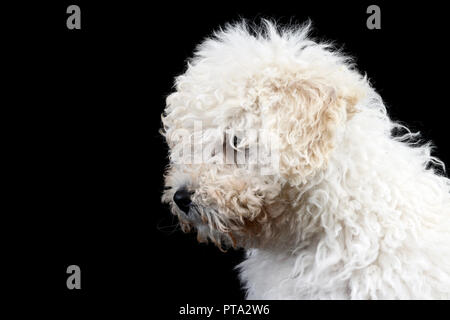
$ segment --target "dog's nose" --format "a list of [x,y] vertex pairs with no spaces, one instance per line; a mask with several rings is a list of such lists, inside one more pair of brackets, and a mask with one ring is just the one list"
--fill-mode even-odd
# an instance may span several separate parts
[[174,195],[173,198],[174,201],[177,205],[183,212],[188,213],[191,202],[191,192],[184,188],[177,190]]

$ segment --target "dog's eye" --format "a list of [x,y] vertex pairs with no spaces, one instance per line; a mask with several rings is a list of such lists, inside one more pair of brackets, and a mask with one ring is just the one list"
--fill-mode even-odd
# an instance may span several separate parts
[[232,142],[232,147],[235,149],[239,149],[243,150],[248,151],[249,147],[247,143],[240,138],[236,136],[234,136]]
[[240,139],[236,136],[234,136],[233,139],[233,147],[237,148],[240,142]]

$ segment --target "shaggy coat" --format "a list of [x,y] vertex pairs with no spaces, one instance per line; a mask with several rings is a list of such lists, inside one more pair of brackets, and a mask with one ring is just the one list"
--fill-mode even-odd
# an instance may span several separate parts
[[[168,96],[166,108],[162,117],[163,127],[162,132],[170,148],[170,160],[165,177],[166,188],[163,199],[177,216],[184,231],[196,229],[199,241],[211,240],[221,249],[232,246],[246,249],[246,259],[238,266],[248,299],[450,299],[450,180],[443,175],[443,163],[431,155],[431,144],[418,144],[418,136],[389,118],[382,100],[365,77],[356,70],[350,59],[328,44],[315,42],[308,37],[309,25],[282,29],[264,20],[263,27],[252,29],[244,23],[230,25],[199,45],[184,74],[177,77],[174,92]],[[247,133],[250,128],[267,132],[277,141],[278,162],[276,169],[262,175],[259,164],[247,165],[221,162],[217,150],[231,146],[235,151],[247,154],[250,147],[257,145],[261,150],[269,148],[261,140]],[[192,203],[187,213],[179,209],[173,200],[174,192],[183,187],[192,193]],[[202,161],[190,161],[198,155]]]

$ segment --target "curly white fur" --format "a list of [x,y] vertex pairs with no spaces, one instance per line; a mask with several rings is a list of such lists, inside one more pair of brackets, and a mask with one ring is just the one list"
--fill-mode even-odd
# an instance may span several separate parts
[[[309,25],[283,30],[265,20],[263,28],[252,30],[244,23],[229,26],[199,46],[185,73],[177,77],[175,91],[167,99],[167,106],[162,118],[164,135],[170,148],[170,163],[167,170],[163,201],[170,203],[173,212],[178,215],[183,230],[197,229],[199,241],[213,240],[220,248],[231,246],[247,248],[247,258],[238,267],[249,299],[405,299],[450,298],[450,180],[442,174],[443,164],[431,155],[431,146],[417,144],[417,135],[391,120],[381,99],[363,76],[355,69],[350,60],[328,44],[317,43],[308,38]],[[278,171],[268,175],[261,175],[256,166],[245,166],[207,161],[197,164],[175,161],[175,155],[186,157],[186,144],[199,144],[213,146],[228,145],[233,137],[250,128],[265,130],[278,137],[280,157]],[[186,215],[172,202],[173,195],[182,186],[193,192],[191,209]],[[243,133],[237,150],[259,142]],[[178,135],[181,128],[194,139],[180,143]],[[202,133],[195,130],[195,121],[202,121]]]

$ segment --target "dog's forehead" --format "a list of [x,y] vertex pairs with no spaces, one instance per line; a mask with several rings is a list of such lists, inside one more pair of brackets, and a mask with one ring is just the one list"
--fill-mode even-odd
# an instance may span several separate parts
[[[234,75],[218,77],[213,77],[211,74],[205,75],[191,73],[181,76],[178,82],[177,90],[168,97],[165,111],[168,118],[173,125],[183,127],[193,131],[195,123],[201,121],[203,128],[232,128],[247,127],[256,128],[261,125],[261,117],[257,92],[249,84],[251,78],[239,75]],[[211,80],[207,79],[211,76]]]
[[[210,119],[212,123],[227,121],[234,122],[244,121],[249,118],[257,119],[265,105],[260,97],[270,97],[265,101],[271,104],[277,98],[276,91],[282,86],[287,87],[304,80],[308,80],[329,82],[329,87],[333,87],[333,80],[342,69],[335,65],[324,72],[323,67],[303,60],[285,56],[278,59],[273,58],[259,59],[250,56],[246,59],[242,58],[238,61],[234,59],[229,59],[225,56],[222,61],[217,61],[206,56],[202,56],[189,66],[185,73],[176,79],[176,90],[168,99],[168,111],[175,108],[183,108],[193,116],[203,119]],[[330,75],[324,79],[324,74]]]

